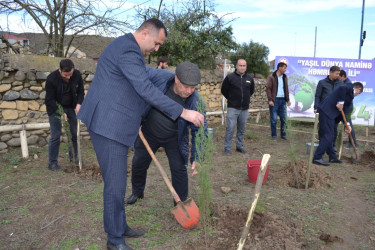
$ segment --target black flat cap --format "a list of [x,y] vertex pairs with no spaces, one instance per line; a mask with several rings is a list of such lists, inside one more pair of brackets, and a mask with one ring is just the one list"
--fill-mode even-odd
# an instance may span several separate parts
[[201,79],[201,73],[197,65],[193,63],[187,61],[181,63],[177,65],[176,70],[176,75],[179,80],[184,84],[187,85],[194,86],[200,83]]

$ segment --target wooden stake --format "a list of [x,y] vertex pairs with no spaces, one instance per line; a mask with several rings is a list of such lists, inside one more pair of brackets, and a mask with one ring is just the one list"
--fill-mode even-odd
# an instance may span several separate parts
[[24,129],[20,131],[20,139],[21,145],[22,157],[25,159],[29,158],[29,155],[27,141],[26,130],[23,128]]
[[258,199],[260,195],[260,192],[267,167],[270,158],[270,154],[264,154],[262,160],[261,164],[256,183],[255,187],[255,191],[252,204],[250,209],[249,212],[246,223],[241,236],[240,241],[239,241],[237,250],[239,250],[243,249],[246,239],[249,233],[251,223],[255,209]]
[[316,113],[315,116],[314,127],[311,140],[310,154],[309,159],[307,173],[306,180],[305,189],[308,189],[309,180],[310,178],[310,171],[313,157],[314,151],[315,138],[315,134],[317,130],[318,121],[319,117],[319,113]]

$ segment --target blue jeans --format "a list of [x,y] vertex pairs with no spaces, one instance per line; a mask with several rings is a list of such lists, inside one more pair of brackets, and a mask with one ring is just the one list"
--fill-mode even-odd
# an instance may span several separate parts
[[286,126],[286,103],[285,99],[276,99],[274,102],[274,106],[269,106],[270,116],[271,134],[272,138],[277,136],[277,119],[278,115],[280,117],[281,127],[281,135],[282,137],[286,136],[286,130],[285,132]]
[[[50,129],[49,152],[49,165],[53,165],[57,164],[59,151],[61,132],[62,126],[60,118],[60,115],[55,112],[49,116]],[[74,156],[75,160],[78,159],[77,154],[77,120],[74,108],[64,108],[64,111],[67,115],[68,120],[70,127],[70,131],[72,136],[72,140],[74,151]],[[74,160],[73,159],[72,151],[70,147],[69,152],[69,156],[70,160]]]
[[225,142],[224,146],[226,151],[230,151],[230,150],[232,146],[234,130],[237,123],[237,138],[236,147],[239,148],[243,148],[243,144],[246,127],[246,125],[248,117],[248,109],[243,110],[232,108],[228,108],[227,111],[227,120],[226,129]]

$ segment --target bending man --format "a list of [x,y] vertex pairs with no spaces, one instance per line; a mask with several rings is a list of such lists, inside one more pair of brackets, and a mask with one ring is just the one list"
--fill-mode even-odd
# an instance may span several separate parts
[[[188,177],[187,170],[189,155],[189,128],[191,132],[191,145],[192,143],[190,162],[195,170],[195,159],[196,155],[195,142],[195,135],[198,129],[195,125],[180,118],[174,121],[164,115],[153,107],[148,114],[142,126],[142,131],[151,148],[155,152],[160,147],[164,147],[167,155],[170,167],[172,179],[172,185],[183,202],[188,198]],[[153,74],[164,74],[161,88],[168,97],[180,104],[185,108],[193,110],[197,110],[197,105],[200,101],[198,92],[195,90],[195,86],[200,83],[201,77],[200,70],[195,64],[188,62],[182,62],[176,68],[176,77],[169,71],[150,69],[150,80],[155,83]],[[146,182],[147,172],[152,160],[143,143],[138,136],[135,143],[135,152],[132,163],[132,175],[131,179],[132,185],[132,194],[125,202],[126,205],[133,204],[139,199],[143,199]],[[208,127],[205,119],[205,129]]]

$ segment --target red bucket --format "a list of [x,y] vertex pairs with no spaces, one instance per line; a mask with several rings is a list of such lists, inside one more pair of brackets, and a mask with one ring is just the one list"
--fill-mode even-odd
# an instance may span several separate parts
[[[256,183],[262,160],[249,160],[247,163],[248,173],[249,182]],[[269,170],[269,165],[268,163],[267,167],[262,184],[265,184],[268,176]]]

